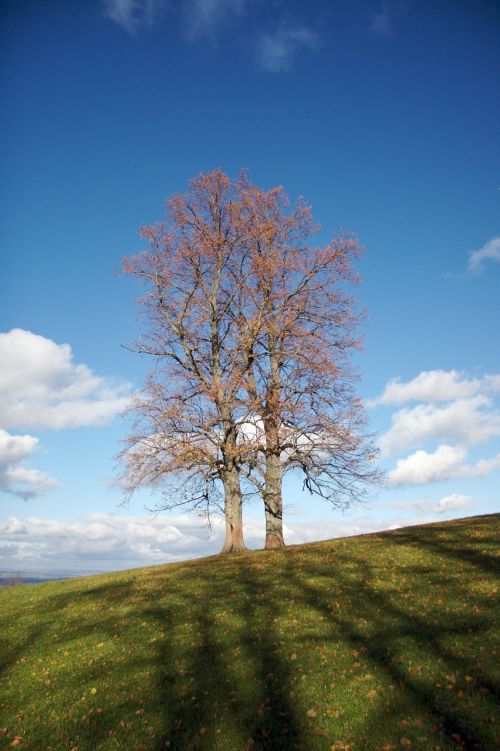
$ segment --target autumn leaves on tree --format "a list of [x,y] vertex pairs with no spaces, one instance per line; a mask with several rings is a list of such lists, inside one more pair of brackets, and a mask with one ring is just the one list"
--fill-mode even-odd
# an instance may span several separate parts
[[312,246],[311,239],[317,231],[309,207],[300,199],[291,210],[282,188],[264,191],[251,184],[244,172],[234,181],[218,169],[193,179],[186,193],[176,195],[166,203],[166,220],[140,230],[150,249],[124,262],[125,270],[144,282],[145,333],[133,349],[152,356],[155,364],[144,389],[134,400],[135,427],[122,453],[125,483],[129,492],[145,485],[162,487],[161,508],[186,507],[209,515],[221,508],[227,525],[223,553],[243,549],[242,507],[245,496],[258,493],[263,499],[266,523],[266,548],[284,546],[282,483],[285,472],[300,472],[306,489],[343,508],[362,495],[367,483],[377,480],[371,438],[364,434],[363,409],[352,388],[356,378],[350,363],[350,353],[360,345],[356,332],[359,316],[345,286],[359,282],[352,264],[362,251],[353,237],[342,234],[323,247]]

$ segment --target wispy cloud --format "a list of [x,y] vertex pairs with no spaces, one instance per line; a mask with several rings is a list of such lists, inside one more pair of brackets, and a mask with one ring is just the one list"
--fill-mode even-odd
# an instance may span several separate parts
[[[202,40],[216,41],[220,34],[231,24],[245,17],[255,0],[180,0],[174,5],[168,0],[102,0],[104,15],[129,33],[133,33],[144,28],[151,29],[156,23],[164,9],[168,8],[176,14],[189,41]],[[276,30],[271,32],[262,31],[257,37],[256,48],[256,59],[261,69],[274,73],[285,72],[291,68],[295,56],[302,50],[316,50],[321,44],[317,33],[300,23],[295,24],[282,21]]]
[[163,11],[170,8],[181,17],[187,35],[189,39],[206,38],[215,38],[223,27],[236,18],[243,16],[247,8],[254,0],[179,0],[175,5],[166,0],[102,0],[104,16],[118,25],[129,33],[134,33],[142,29],[152,29],[161,17]]
[[468,271],[472,273],[477,273],[483,271],[485,267],[485,262],[489,261],[500,262],[500,235],[492,238],[480,248],[469,252]]
[[392,31],[396,20],[408,10],[408,3],[404,0],[384,0],[380,7],[370,12],[370,30],[372,34],[380,36],[388,36]]
[[273,33],[263,33],[258,40],[257,44],[256,53],[258,64],[263,70],[276,73],[289,71],[296,55],[302,50],[314,51],[320,46],[320,40],[318,34],[307,27],[306,26],[283,26]]
[[105,17],[112,21],[130,33],[133,33],[140,29],[144,28],[148,29],[152,28],[166,5],[166,0],[103,0],[103,10]]
[[182,12],[188,37],[192,39],[205,38],[215,38],[222,28],[238,17],[242,17],[253,0],[184,0]]
[[459,493],[453,493],[437,500],[429,498],[414,501],[394,503],[390,504],[392,508],[414,512],[419,516],[442,515],[452,513],[473,503],[473,498]]

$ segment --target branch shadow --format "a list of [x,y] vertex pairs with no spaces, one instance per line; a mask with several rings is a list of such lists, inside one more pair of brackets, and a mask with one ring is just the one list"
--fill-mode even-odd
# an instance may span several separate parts
[[[472,749],[486,751],[495,747],[494,732],[486,729],[477,712],[464,706],[459,714],[444,701],[439,690],[424,680],[412,675],[404,666],[404,657],[401,653],[401,642],[411,641],[433,661],[444,662],[443,672],[466,674],[473,683],[475,692],[490,704],[490,712],[494,716],[499,696],[498,686],[485,676],[473,660],[453,651],[446,645],[456,637],[475,635],[480,636],[494,629],[495,623],[492,615],[470,614],[456,623],[447,621],[446,616],[437,622],[397,606],[394,597],[386,595],[373,585],[371,567],[363,560],[357,559],[358,575],[354,584],[347,582],[337,571],[330,577],[330,583],[340,584],[344,595],[349,594],[370,625],[368,632],[356,627],[352,615],[345,617],[331,610],[331,595],[326,585],[329,579],[322,567],[308,566],[306,571],[301,572],[290,563],[286,575],[293,583],[297,598],[297,606],[313,608],[332,624],[332,639],[338,639],[339,632],[352,649],[363,653],[374,668],[384,673],[392,684],[397,684],[414,706],[415,710],[427,714],[442,741],[451,743],[453,748]],[[369,748],[373,729],[388,721],[382,712],[374,712],[371,719],[367,718],[362,734],[353,740],[356,747]],[[338,556],[336,562],[340,570],[352,565],[352,559]],[[317,587],[310,583],[310,578],[323,584]],[[491,602],[485,598],[484,605],[491,608]],[[445,556],[448,550],[438,550]],[[407,574],[417,573],[409,569]],[[409,536],[410,544],[415,538]]]

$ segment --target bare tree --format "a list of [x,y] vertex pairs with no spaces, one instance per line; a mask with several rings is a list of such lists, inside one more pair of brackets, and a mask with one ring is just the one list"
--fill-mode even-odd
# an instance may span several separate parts
[[266,548],[284,546],[282,523],[282,482],[285,471],[298,471],[302,474],[305,488],[342,508],[363,496],[368,483],[378,481],[378,474],[372,465],[375,453],[370,437],[365,434],[365,419],[361,401],[355,394],[354,385],[357,375],[351,364],[351,353],[362,345],[356,331],[360,316],[347,288],[360,281],[353,264],[363,251],[353,237],[343,234],[321,247],[312,246],[311,239],[317,231],[310,208],[301,199],[290,211],[288,200],[281,188],[263,191],[247,182],[243,197],[252,273],[246,278],[247,302],[242,309],[248,317],[241,317],[240,336],[246,359],[247,422],[246,431],[250,459],[247,475],[263,495],[266,520]]
[[362,251],[355,239],[343,234],[320,248],[310,244],[316,230],[309,207],[300,199],[291,211],[282,188],[264,191],[252,185],[243,172],[234,182],[218,169],[192,180],[187,192],[167,201],[167,221],[141,229],[150,250],[125,262],[125,269],[143,281],[146,334],[134,348],[155,358],[156,364],[142,393],[135,400],[136,427],[122,454],[129,491],[143,485],[164,485],[162,508],[184,506],[209,512],[221,504],[227,524],[224,551],[243,549],[242,500],[251,487],[263,497],[266,522],[266,547],[284,546],[282,523],[282,483],[285,472],[300,471],[307,489],[329,500],[335,507],[344,507],[362,496],[366,483],[378,478],[372,464],[374,449],[364,432],[363,408],[353,389],[356,378],[349,355],[361,345],[355,331],[360,317],[346,287],[359,282],[353,264]]
[[149,242],[149,250],[124,262],[125,270],[143,282],[147,292],[141,301],[145,313],[146,329],[143,337],[133,348],[156,359],[156,367],[150,374],[145,388],[134,402],[135,430],[128,438],[122,456],[127,487],[131,493],[141,485],[164,486],[162,508],[181,506],[204,511],[210,519],[211,510],[221,505],[218,487],[222,486],[226,531],[224,552],[244,549],[242,521],[242,493],[239,476],[241,447],[237,441],[239,395],[243,379],[236,311],[242,304],[243,287],[240,283],[246,255],[245,228],[241,221],[239,193],[240,181],[233,182],[219,170],[192,179],[186,195],[177,194],[166,203],[167,221],[142,228],[141,235]]

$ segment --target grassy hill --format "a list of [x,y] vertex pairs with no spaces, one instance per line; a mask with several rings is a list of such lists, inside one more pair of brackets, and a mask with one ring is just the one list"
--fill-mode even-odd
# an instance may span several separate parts
[[500,515],[493,515],[294,547],[284,551],[251,553],[10,589],[0,592],[1,681],[0,686],[0,748],[32,749],[38,751],[92,751],[96,749],[256,751],[260,749],[347,750],[390,749],[492,749],[500,747],[495,711],[498,683],[498,623],[495,631],[497,549]]

